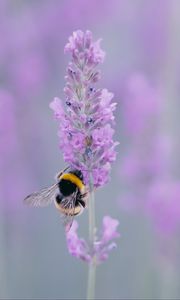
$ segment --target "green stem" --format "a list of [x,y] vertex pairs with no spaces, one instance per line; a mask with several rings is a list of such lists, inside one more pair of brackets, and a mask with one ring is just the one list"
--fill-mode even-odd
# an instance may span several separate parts
[[95,235],[95,202],[94,189],[92,176],[90,176],[90,181],[89,185],[90,189],[89,206],[89,240],[91,247],[93,247]]
[[[93,250],[93,248],[95,240],[95,233],[96,229],[95,224],[95,205],[94,192],[93,179],[91,175],[90,176],[90,185],[89,183],[90,188],[89,207],[89,241],[91,249],[92,252]],[[89,300],[96,299],[94,298],[95,294],[95,285],[96,267],[96,260],[95,255],[92,261],[89,265],[88,279],[87,298]]]
[[88,284],[87,295],[87,299],[90,300],[95,299],[95,285],[96,269],[96,264],[94,260],[93,262],[89,264],[88,279]]
[[178,286],[177,285],[175,268],[173,264],[173,262],[166,260],[168,261],[163,260],[161,263],[161,292],[160,299],[177,299],[177,294],[176,296]]

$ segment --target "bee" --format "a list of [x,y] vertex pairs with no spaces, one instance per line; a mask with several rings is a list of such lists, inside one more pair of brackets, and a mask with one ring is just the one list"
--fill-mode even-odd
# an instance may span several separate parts
[[66,230],[69,230],[72,224],[74,216],[80,215],[87,206],[87,202],[89,197],[89,191],[83,180],[83,175],[81,171],[77,169],[71,167],[67,167],[56,175],[56,183],[47,188],[42,189],[38,192],[35,192],[27,196],[24,200],[25,204],[33,206],[39,206],[41,207],[46,206],[54,202],[56,209],[61,213]]

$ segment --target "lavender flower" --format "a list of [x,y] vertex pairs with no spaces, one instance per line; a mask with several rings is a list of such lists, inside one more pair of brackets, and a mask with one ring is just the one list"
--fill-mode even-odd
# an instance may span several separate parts
[[79,258],[84,261],[89,262],[91,261],[91,257],[89,253],[88,245],[87,245],[86,241],[78,237],[77,231],[78,227],[78,224],[76,220],[74,220],[74,221],[71,228],[67,233],[66,236],[69,253],[73,256]]
[[177,233],[177,229],[180,224],[180,182],[171,180],[159,180],[154,183],[149,189],[147,197],[146,206],[145,204],[146,213],[153,221],[159,233],[164,236],[173,235]]
[[60,148],[63,152],[65,161],[69,164],[79,169],[83,172],[86,183],[88,182],[88,173],[92,172],[93,179],[95,187],[104,185],[108,180],[111,164],[115,160],[116,156],[115,147],[117,143],[113,141],[114,130],[111,128],[114,121],[114,117],[113,113],[116,107],[116,103],[112,103],[113,94],[106,89],[95,88],[95,84],[100,78],[100,71],[96,69],[97,65],[103,62],[105,55],[104,51],[100,47],[101,39],[93,43],[92,34],[90,31],[83,32],[78,29],[69,39],[69,41],[65,47],[65,53],[70,53],[72,58],[67,68],[66,83],[64,90],[66,98],[66,108],[64,108],[61,100],[56,97],[50,105],[54,112],[56,118],[59,122],[59,128]]
[[130,137],[129,141],[130,145],[129,150],[126,151],[126,156],[121,164],[119,174],[124,182],[124,186],[128,187],[120,201],[126,203],[122,206],[129,210],[141,210],[152,222],[159,236],[168,237],[175,235],[179,226],[180,214],[179,197],[180,199],[180,185],[179,181],[175,176],[171,174],[172,140],[159,132],[159,123],[163,110],[163,98],[159,90],[152,87],[143,75],[139,74],[134,74],[129,80],[127,86],[127,92],[125,93],[123,109],[125,122],[125,129]]
[[137,141],[137,137],[141,137],[145,130],[152,129],[152,121],[157,126],[157,117],[159,113],[162,100],[159,91],[155,88],[151,86],[143,74],[139,73],[134,73],[136,74],[131,75],[127,82],[125,84],[123,100],[123,104],[122,109],[123,107],[124,122],[125,128],[129,135]]
[[96,69],[98,65],[104,61],[105,54],[100,45],[101,40],[94,42],[90,31],[83,32],[79,30],[73,33],[65,47],[65,53],[71,53],[71,60],[67,68],[67,73],[65,77],[66,83],[64,90],[66,98],[66,107],[64,108],[61,100],[57,98],[49,105],[54,110],[54,114],[59,123],[59,128],[60,148],[62,151],[66,162],[73,167],[82,171],[85,184],[89,186],[89,197],[88,201],[89,217],[89,242],[87,243],[84,239],[80,239],[77,234],[78,223],[74,222],[70,231],[66,233],[68,249],[71,254],[80,259],[89,263],[89,268],[87,296],[88,299],[94,299],[96,265],[101,262],[107,259],[109,252],[117,245],[111,240],[119,236],[116,230],[119,222],[108,217],[104,217],[103,222],[103,230],[101,238],[97,239],[95,235],[96,230],[95,225],[95,216],[94,187],[99,187],[104,185],[108,180],[112,162],[116,159],[115,147],[118,143],[113,141],[113,137],[114,131],[112,127],[114,121],[114,117],[113,113],[117,104],[112,102],[113,94],[106,89],[95,88],[95,84],[100,80],[100,71]]
[[84,239],[79,238],[77,233],[78,225],[77,221],[74,221],[70,231],[66,234],[68,248],[69,252],[74,256],[86,262],[91,263],[94,257],[95,257],[96,261],[96,265],[106,260],[108,257],[109,252],[116,247],[116,243],[112,242],[112,240],[119,237],[120,236],[117,230],[119,223],[118,221],[106,215],[103,219],[103,226],[102,233],[100,239],[99,239],[94,242],[93,249],[88,245]]
[[[19,201],[24,195],[28,188],[29,184],[29,180],[26,179],[27,177],[26,171],[24,166],[24,162],[21,155],[22,151],[20,144],[19,139],[17,132],[17,121],[15,111],[16,104],[14,96],[7,90],[0,88],[0,171],[0,204],[1,218],[4,213],[4,209],[9,212],[17,213],[20,207],[18,205]],[[9,188],[9,183],[11,183],[11,188]],[[18,169],[18,177],[17,174],[17,167]],[[12,153],[12,148],[13,150],[13,156]],[[13,158],[16,157],[16,160]]]

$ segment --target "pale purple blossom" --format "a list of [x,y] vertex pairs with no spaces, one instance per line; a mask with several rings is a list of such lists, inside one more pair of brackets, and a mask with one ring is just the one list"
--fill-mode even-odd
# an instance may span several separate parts
[[100,44],[101,40],[100,39],[94,43],[92,38],[92,34],[90,31],[86,31],[85,35],[81,30],[76,30],[78,31],[73,32],[73,35],[69,37],[69,41],[66,45],[64,50],[66,54],[67,52],[71,53],[74,59],[78,62],[79,58],[83,59],[87,59],[86,60],[87,65],[95,65],[103,62],[105,56],[105,52],[101,49]]
[[152,182],[155,177],[163,175],[168,166],[169,144],[167,137],[159,134],[159,119],[162,109],[162,97],[159,89],[150,84],[143,74],[135,73],[126,81],[122,109],[124,124],[124,129],[128,137],[128,148],[125,152],[125,156],[121,164],[119,174],[121,178],[137,190],[138,186],[146,185]]
[[177,178],[171,173],[172,149],[172,141],[170,137],[160,132],[161,124],[160,122],[163,111],[163,98],[160,89],[156,88],[149,84],[148,80],[141,74],[132,75],[126,85],[126,90],[122,107],[124,119],[124,128],[129,140],[129,147],[125,152],[125,156],[119,168],[119,175],[123,184],[123,191],[120,197],[120,205],[127,210],[134,211],[140,211],[147,216],[152,223],[157,233],[166,236],[175,234],[180,224],[180,209],[179,202],[180,196],[180,184]]
[[[14,212],[14,211],[18,212],[18,210],[22,208],[18,204],[20,199],[22,199],[30,184],[25,170],[21,146],[19,141],[19,137],[17,133],[16,103],[16,100],[12,94],[8,90],[0,88],[0,208],[3,214],[5,210]],[[18,171],[18,177],[17,174],[17,169]]]
[[65,47],[65,53],[71,53],[71,60],[67,68],[67,73],[65,77],[66,85],[64,89],[65,97],[65,108],[61,99],[55,98],[50,105],[59,124],[59,132],[60,148],[64,155],[64,160],[69,164],[82,171],[86,182],[88,182],[88,173],[92,172],[95,187],[104,185],[108,180],[112,162],[115,161],[116,156],[115,147],[118,143],[113,141],[113,137],[114,131],[112,127],[114,121],[114,117],[113,113],[117,104],[112,102],[113,94],[106,89],[95,88],[95,84],[100,78],[100,71],[96,68],[98,64],[103,62],[105,55],[104,51],[100,47],[100,40],[94,42],[91,31],[83,32],[79,30],[73,33]]
[[93,259],[95,259],[97,264],[98,264],[104,261],[108,258],[109,252],[116,247],[116,242],[112,241],[120,236],[118,232],[117,233],[117,228],[119,224],[118,220],[112,218],[106,215],[103,219],[103,223],[102,232],[99,238],[98,237],[94,243],[93,248],[89,246],[89,244],[83,239],[78,237],[77,231],[78,227],[78,225],[77,221],[74,221],[71,228],[67,233],[66,236],[68,249],[71,255],[72,255],[88,263],[91,263]]
[[119,233],[116,230],[119,224],[119,221],[108,216],[105,216],[103,219],[103,232],[102,239],[103,243],[107,243],[108,242],[112,239],[119,237]]
[[155,182],[150,187],[148,191],[147,196],[145,207],[146,214],[152,219],[157,229],[161,234],[166,235],[170,235],[177,232],[177,229],[180,225],[180,182],[173,181],[165,179],[167,180],[160,180]]
[[[89,174],[92,174],[94,187],[98,187],[104,185],[108,181],[111,168],[111,164],[116,158],[115,148],[118,143],[113,141],[114,130],[111,125],[114,125],[114,117],[113,113],[117,104],[112,102],[113,94],[106,89],[95,88],[95,84],[100,78],[100,71],[96,69],[98,64],[103,62],[105,55],[104,51],[100,48],[100,40],[94,42],[90,31],[83,32],[79,30],[73,33],[65,47],[65,53],[71,53],[71,60],[68,65],[67,72],[65,77],[66,85],[64,89],[65,97],[64,105],[62,100],[55,98],[50,105],[59,124],[59,129],[58,133],[59,139],[59,146],[63,153],[65,161],[70,165],[82,171],[85,183],[89,184]],[[119,222],[109,217],[104,217],[102,233],[100,238],[95,237],[92,242],[87,242],[83,239],[79,238],[77,233],[78,223],[74,221],[70,230],[66,232],[67,243],[69,252],[74,256],[86,262],[91,263],[95,258],[96,264],[101,262],[107,259],[109,253],[116,245],[112,240],[118,237],[117,227]]]
[[139,73],[133,73],[128,79],[125,84],[124,91],[122,106],[125,129],[132,138],[139,139],[138,137],[141,137],[145,130],[151,129],[155,129],[155,126],[157,126],[157,118],[159,114],[162,101],[162,96],[161,98],[160,93],[157,88],[150,85],[148,81],[143,74]]
[[89,262],[91,261],[91,257],[89,253],[88,245],[84,239],[78,237],[77,231],[78,227],[78,224],[76,220],[74,220],[70,230],[67,232],[66,236],[69,253],[73,256],[74,256],[84,261]]

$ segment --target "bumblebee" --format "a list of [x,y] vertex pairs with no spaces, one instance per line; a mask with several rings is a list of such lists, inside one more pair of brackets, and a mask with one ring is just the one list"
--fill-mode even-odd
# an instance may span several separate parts
[[87,202],[89,197],[88,189],[84,183],[83,179],[83,175],[81,171],[70,167],[67,167],[62,171],[57,174],[56,179],[56,183],[47,188],[45,188],[38,192],[35,192],[27,196],[24,200],[25,203],[32,206],[42,206],[40,207],[46,206],[50,204],[54,201],[55,206],[59,212],[60,212],[64,219],[64,226],[70,227],[73,221],[73,217],[82,213],[87,206]]

